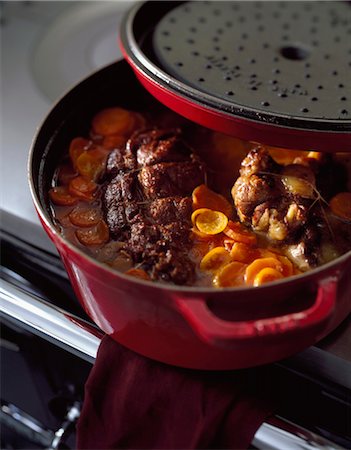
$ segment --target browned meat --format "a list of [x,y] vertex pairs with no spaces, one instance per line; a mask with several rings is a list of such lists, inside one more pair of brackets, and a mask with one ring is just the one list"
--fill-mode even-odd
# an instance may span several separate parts
[[233,186],[232,195],[240,220],[251,225],[254,230],[266,233],[269,239],[281,243],[287,247],[291,255],[296,256],[296,261],[302,270],[316,265],[318,260],[318,250],[320,239],[320,229],[325,225],[319,204],[315,200],[315,174],[311,168],[297,164],[293,164],[285,167],[278,165],[264,148],[258,147],[250,152],[243,161],[239,177]]
[[176,163],[172,162],[166,163],[160,163],[142,168],[138,176],[139,182],[146,198],[152,200],[157,198],[161,198],[180,195],[183,196],[189,196],[196,186],[200,185],[204,179],[204,174],[202,169],[198,162],[193,162],[180,162]]
[[106,186],[104,198],[104,203],[106,208],[110,207],[117,204],[123,204],[138,199],[137,185],[137,181],[132,173],[120,173]]
[[172,281],[177,284],[189,284],[193,280],[195,273],[193,264],[185,254],[180,254],[175,249],[170,249],[163,253],[159,254],[154,265],[152,266],[151,275],[152,279],[160,279],[164,281]]
[[131,253],[137,262],[141,262],[147,259],[150,250],[155,250],[159,252],[171,248],[178,249],[180,244],[189,245],[189,228],[180,223],[175,222],[164,225],[153,224],[151,225],[145,222],[139,222],[132,225],[130,229],[130,237],[129,241]]
[[115,176],[119,173],[118,172],[125,169],[124,156],[124,150],[120,149],[114,149],[109,155],[107,160],[106,167],[106,173],[110,178]]
[[156,224],[151,225],[141,221],[134,224],[130,226],[130,237],[128,243],[128,247],[133,257],[136,262],[142,262],[145,257],[151,250],[155,249],[159,250],[159,245],[157,244],[160,239],[160,233],[159,226],[155,225]]
[[[191,151],[180,138],[179,131],[175,130],[170,132],[165,132],[158,130],[153,130],[150,132],[145,132],[137,139],[140,143],[136,151],[138,165],[142,167],[164,162],[176,162],[189,160]],[[130,144],[131,148],[137,144],[131,142]]]
[[240,220],[244,222],[249,222],[252,215],[257,207],[268,202],[272,205],[272,202],[280,197],[281,193],[279,189],[276,185],[276,180],[270,180],[266,177],[261,177],[255,174],[248,176],[243,176],[239,177],[233,188],[233,196]]
[[125,242],[125,249],[131,256],[135,264],[139,264],[150,274],[151,278],[171,281],[178,284],[191,284],[194,274],[194,266],[187,255],[190,244],[189,232],[191,223],[192,203],[190,196],[194,188],[204,182],[204,169],[202,164],[181,139],[179,130],[166,131],[153,129],[137,133],[127,142],[125,150],[116,149],[111,153],[107,163],[107,179],[103,199],[103,205],[107,224],[113,237]]
[[142,218],[140,208],[138,204],[138,195],[136,179],[132,173],[120,173],[106,186],[103,200],[104,198],[104,208],[106,217],[106,221],[109,227],[111,233],[114,238],[120,238],[123,233],[127,230],[131,223],[134,223]]
[[137,162],[135,156],[129,149],[114,149],[110,154],[107,160],[106,169],[106,174],[108,177],[110,179],[115,176],[120,172],[130,171],[137,168]]
[[240,175],[243,177],[248,177],[255,174],[273,173],[277,173],[279,170],[279,165],[272,159],[267,151],[262,147],[258,147],[251,150],[241,163]]
[[165,224],[177,221],[188,223],[191,216],[192,210],[192,201],[190,197],[168,197],[160,199],[154,200],[151,204],[147,206],[147,215],[156,223],[161,224]]

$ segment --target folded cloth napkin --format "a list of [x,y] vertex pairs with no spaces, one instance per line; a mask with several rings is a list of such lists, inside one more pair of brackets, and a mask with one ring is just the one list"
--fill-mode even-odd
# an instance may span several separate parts
[[248,448],[256,431],[267,416],[271,414],[275,406],[272,384],[264,368],[224,372],[201,371],[172,367],[141,356],[123,347],[107,336],[102,339],[96,360],[85,386],[85,396],[81,415],[77,425],[77,448],[93,450],[112,449],[241,449]]

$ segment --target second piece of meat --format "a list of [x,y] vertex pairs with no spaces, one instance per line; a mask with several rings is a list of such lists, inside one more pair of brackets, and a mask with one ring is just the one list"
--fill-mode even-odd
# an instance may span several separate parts
[[315,174],[311,167],[298,164],[293,164],[286,166],[281,166],[273,160],[266,149],[262,147],[258,147],[250,151],[242,163],[239,177],[233,186],[232,195],[238,215],[241,221],[251,226],[253,230],[266,234],[271,242],[285,247],[289,255],[301,270],[306,270],[317,265],[319,258],[319,245],[321,237],[321,231],[325,226],[323,215],[316,198]]

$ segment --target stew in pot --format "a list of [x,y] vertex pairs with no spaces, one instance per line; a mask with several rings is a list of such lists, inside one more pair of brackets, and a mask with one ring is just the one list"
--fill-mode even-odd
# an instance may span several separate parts
[[351,249],[351,157],[345,153],[328,154],[271,148],[255,143],[242,141],[198,126],[168,111],[139,113],[116,106],[99,111],[92,119],[89,136],[77,137],[71,141],[65,157],[55,171],[49,195],[51,202],[53,220],[64,237],[98,260],[131,276],[181,285],[228,287],[244,285],[257,286],[307,271],[339,256]]

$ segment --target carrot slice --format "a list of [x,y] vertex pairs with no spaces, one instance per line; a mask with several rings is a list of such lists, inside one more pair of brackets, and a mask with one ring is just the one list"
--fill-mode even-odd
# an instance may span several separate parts
[[72,140],[70,144],[69,151],[69,155],[71,159],[73,166],[76,167],[76,164],[77,160],[82,153],[86,152],[91,145],[91,141],[81,137],[77,137]]
[[119,107],[105,109],[96,114],[92,121],[92,127],[94,132],[99,135],[106,136],[116,134],[126,134],[132,130],[135,122],[135,118],[133,114],[127,110]]
[[290,150],[290,149],[271,147],[267,147],[269,153],[274,160],[278,163],[283,165],[287,165],[292,164],[297,157],[308,157],[309,153],[308,151]]
[[212,210],[219,211],[229,217],[233,214],[233,209],[231,205],[227,199],[221,195],[209,189],[204,183],[194,189],[193,194],[192,192],[193,209],[207,208]]
[[191,220],[194,226],[196,223],[196,219],[198,215],[212,210],[208,209],[209,208],[201,208],[194,211],[193,212],[191,216]]
[[252,248],[252,247],[244,243],[240,242],[235,242],[232,247],[230,254],[231,258],[235,261],[238,261],[247,264],[260,257],[260,250],[256,248]]
[[347,220],[351,220],[351,193],[349,192],[341,192],[337,194],[331,199],[329,204],[332,212],[336,215],[342,218]]
[[246,265],[240,262],[234,261],[220,268],[216,275],[213,279],[213,285],[216,287],[230,287],[239,286],[244,284],[244,277]]
[[69,206],[73,205],[78,202],[78,198],[74,195],[71,194],[66,186],[59,186],[53,188],[49,190],[49,196],[52,202],[57,205],[62,206]]
[[286,256],[280,255],[276,255],[276,257],[280,262],[282,265],[282,274],[284,277],[288,277],[294,274],[294,268],[293,264]]
[[71,180],[71,181],[69,185],[69,192],[77,197],[88,200],[92,200],[93,199],[93,195],[97,188],[97,184],[96,183],[81,176],[78,176]]
[[277,251],[274,251],[267,248],[259,248],[258,250],[259,256],[256,258],[266,258],[270,257],[277,258],[278,254]]
[[257,243],[257,239],[255,234],[245,228],[238,222],[229,221],[227,226],[223,231],[225,235],[234,240],[238,242],[241,242],[248,245],[254,245]]
[[95,208],[80,207],[78,206],[69,213],[69,218],[72,224],[76,226],[83,227],[90,227],[97,224],[101,219],[101,214],[99,210]]
[[109,240],[109,231],[108,227],[102,219],[98,224],[91,228],[87,229],[80,229],[76,230],[76,235],[78,239],[83,245],[90,246],[97,245],[101,245],[105,243]]
[[283,278],[284,276],[282,273],[275,269],[270,267],[267,267],[258,272],[258,273],[255,277],[253,283],[254,286],[259,286],[265,283],[274,281]]
[[228,223],[228,219],[226,215],[219,211],[206,210],[208,211],[204,211],[196,216],[195,224],[197,228],[200,232],[212,235],[218,234],[222,232],[226,227]]
[[108,154],[108,150],[98,147],[90,150],[81,154],[78,158],[76,164],[77,169],[80,174],[85,177],[94,181],[97,181],[104,171]]
[[247,267],[245,273],[245,282],[250,285],[252,285],[257,274],[263,269],[268,267],[276,270],[283,274],[283,265],[277,258],[269,257],[267,258],[260,258],[256,259],[251,263]]
[[217,271],[221,267],[231,261],[230,253],[223,247],[215,247],[206,254],[202,259],[200,263],[200,269],[206,271]]
[[147,272],[142,269],[132,268],[125,272],[125,274],[138,278],[145,280],[150,280],[150,276],[147,273]]

